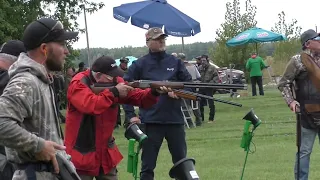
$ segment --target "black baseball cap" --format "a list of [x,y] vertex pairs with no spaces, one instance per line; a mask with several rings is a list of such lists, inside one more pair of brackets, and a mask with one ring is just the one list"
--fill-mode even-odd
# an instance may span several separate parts
[[24,46],[23,42],[19,40],[10,40],[2,44],[2,46],[0,48],[0,53],[8,54],[14,56],[18,57],[22,52],[26,52],[26,48]]
[[129,62],[129,59],[125,57],[122,57],[120,60],[120,62],[127,63]]
[[184,59],[186,59],[186,55],[184,53],[180,53],[177,55],[178,59],[186,60]]
[[113,77],[123,77],[125,72],[116,65],[116,62],[112,57],[108,56],[104,56],[104,55],[95,60],[95,61],[92,65],[92,66],[91,70],[95,72],[99,72],[110,76]]
[[80,62],[78,65],[78,67],[84,67],[85,65],[85,63],[84,62]]
[[205,55],[205,54],[201,56],[201,58],[205,58],[208,59],[208,55]]
[[31,50],[36,48],[40,46],[42,43],[57,42],[74,39],[78,36],[79,32],[67,32],[64,28],[61,22],[50,18],[41,18],[41,19],[34,21],[28,25],[24,32],[22,40],[26,48],[26,50]]
[[302,33],[300,37],[301,41],[301,44],[304,48],[305,43],[309,40],[313,39],[319,36],[320,36],[320,34],[311,29],[308,30]]

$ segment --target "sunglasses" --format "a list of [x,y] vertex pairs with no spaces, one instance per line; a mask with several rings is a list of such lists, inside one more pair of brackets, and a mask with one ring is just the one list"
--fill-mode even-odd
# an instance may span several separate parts
[[164,36],[161,36],[155,39],[149,38],[148,37],[147,41],[153,40],[154,41],[160,41],[164,40],[164,41],[168,39]]
[[312,39],[313,40],[320,41],[320,36],[318,36]]
[[[47,42],[51,40],[55,39],[61,35],[64,30],[64,28],[63,24],[59,21],[56,22],[56,23],[40,41],[39,43]],[[40,23],[49,29],[46,25],[38,21]]]

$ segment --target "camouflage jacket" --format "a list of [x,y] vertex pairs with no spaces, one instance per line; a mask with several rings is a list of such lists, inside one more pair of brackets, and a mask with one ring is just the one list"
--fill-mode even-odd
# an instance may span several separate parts
[[[29,58],[26,54],[21,54],[18,59],[9,69],[9,76],[11,78],[0,99],[0,145],[6,146],[6,151],[8,159],[16,163],[36,162],[34,154],[38,152],[43,148],[45,140],[50,140],[62,145],[63,143],[54,98],[53,91],[50,85],[52,83],[48,77],[45,67]],[[66,155],[64,151],[59,153]]]
[[208,65],[207,67],[200,66],[200,70],[201,82],[210,83],[217,83],[219,81],[219,77],[217,69],[213,66],[209,64]]
[[[288,63],[283,75],[278,84],[278,88],[280,91],[284,99],[288,105],[289,106],[294,100],[293,94],[292,93],[291,86],[295,80],[298,75],[302,72],[304,72],[306,71],[306,67],[302,64],[300,56],[300,54],[296,54],[298,55],[293,56]],[[310,50],[305,50],[304,52],[312,56],[317,64],[320,65],[320,57],[318,54],[314,54],[309,51]]]

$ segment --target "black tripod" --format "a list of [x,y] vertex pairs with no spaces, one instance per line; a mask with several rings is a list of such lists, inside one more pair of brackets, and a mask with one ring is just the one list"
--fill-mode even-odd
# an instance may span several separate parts
[[300,155],[301,139],[301,115],[300,106],[298,105],[297,104],[295,108],[296,112],[296,121],[297,119],[296,127],[296,133],[297,133],[296,137],[297,153],[297,180],[301,179],[300,178]]

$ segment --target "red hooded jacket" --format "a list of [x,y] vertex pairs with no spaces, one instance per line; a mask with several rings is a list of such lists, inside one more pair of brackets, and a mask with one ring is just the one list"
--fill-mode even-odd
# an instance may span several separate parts
[[[92,75],[90,74],[90,70],[78,73],[71,81],[67,92],[68,106],[66,115],[65,138],[65,144],[67,153],[71,155],[71,160],[74,164],[79,174],[94,176],[98,176],[100,168],[101,166],[103,169],[105,174],[109,173],[112,168],[116,167],[123,158],[114,142],[114,139],[112,135],[117,119],[118,108],[116,104],[129,104],[146,108],[150,107],[157,102],[157,96],[153,95],[151,89],[142,90],[140,89],[136,89],[129,92],[126,98],[119,98],[115,96],[112,89],[107,89],[101,92],[97,95],[93,93],[89,87],[94,81]],[[124,82],[123,78],[117,77],[117,83]]]

